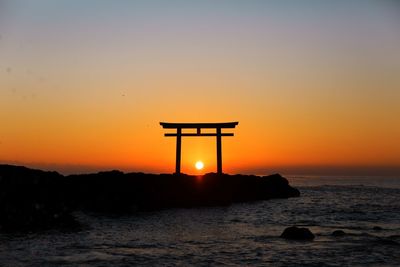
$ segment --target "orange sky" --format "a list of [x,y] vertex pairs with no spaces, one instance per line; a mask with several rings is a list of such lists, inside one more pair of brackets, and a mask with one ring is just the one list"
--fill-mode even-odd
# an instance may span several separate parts
[[[173,0],[170,5],[154,5],[139,1],[134,4],[121,1],[87,5],[77,1],[56,5],[48,1],[32,4],[9,0],[7,13],[1,14],[0,29],[0,162],[22,164],[69,172],[117,168],[127,171],[174,172],[175,138],[164,138],[159,122],[210,122],[239,121],[234,137],[223,138],[224,171],[229,173],[294,172],[305,167],[325,168],[327,174],[335,168],[343,167],[362,170],[381,169],[400,170],[400,38],[397,14],[390,5],[361,1],[363,8],[342,4],[313,6],[312,13],[308,8],[311,4],[283,4],[260,2],[249,4],[225,1],[215,4],[207,2],[183,5]],[[182,172],[195,173],[194,163],[200,159],[206,164],[203,172],[215,171],[215,138],[185,138],[182,145]]]

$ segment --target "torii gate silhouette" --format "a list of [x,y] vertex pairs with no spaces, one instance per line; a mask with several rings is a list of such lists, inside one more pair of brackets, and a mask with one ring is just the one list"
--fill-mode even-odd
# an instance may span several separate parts
[[[234,133],[222,133],[222,128],[235,128],[238,122],[211,123],[174,123],[160,122],[160,125],[165,129],[177,129],[176,133],[165,133],[164,136],[169,137],[176,137],[176,164],[175,173],[180,175],[181,165],[181,136],[216,136],[217,152],[217,173],[222,175],[222,146],[221,142],[222,136],[234,136]],[[217,129],[215,133],[201,133],[201,129],[213,129],[213,128]],[[197,133],[183,133],[181,129],[197,129]]]

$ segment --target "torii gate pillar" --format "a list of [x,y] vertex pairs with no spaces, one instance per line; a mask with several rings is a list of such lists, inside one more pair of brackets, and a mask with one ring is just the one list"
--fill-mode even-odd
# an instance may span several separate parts
[[181,159],[181,135],[182,131],[181,128],[177,128],[176,151],[176,162],[175,173],[180,173]]
[[217,146],[217,172],[218,174],[222,174],[222,147],[221,128],[217,128],[216,144]]

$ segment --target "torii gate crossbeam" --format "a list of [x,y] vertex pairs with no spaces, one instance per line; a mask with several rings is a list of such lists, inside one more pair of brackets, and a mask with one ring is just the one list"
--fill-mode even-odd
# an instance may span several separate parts
[[[216,136],[217,154],[217,173],[222,175],[222,136],[234,136],[234,133],[222,133],[222,129],[227,128],[235,128],[238,122],[211,123],[172,123],[160,122],[160,125],[165,129],[176,129],[176,133],[165,133],[164,136],[169,137],[176,137],[176,164],[175,173],[180,175],[181,159],[181,138],[184,136],[190,137],[199,136],[205,136],[209,137],[212,136]],[[202,133],[200,129],[216,129],[216,133]],[[181,129],[195,129],[198,130],[194,133],[183,133]]]

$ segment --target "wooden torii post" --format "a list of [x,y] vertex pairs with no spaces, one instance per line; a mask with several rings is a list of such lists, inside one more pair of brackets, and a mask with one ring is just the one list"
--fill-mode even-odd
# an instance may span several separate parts
[[[176,164],[175,173],[180,175],[181,159],[181,137],[186,136],[209,136],[216,136],[217,152],[217,173],[222,175],[222,140],[221,136],[234,136],[234,133],[222,133],[222,128],[235,128],[238,122],[211,123],[174,123],[160,122],[160,125],[165,129],[176,129],[176,133],[165,133],[164,136],[169,137],[176,137]],[[213,129],[217,129],[215,133],[202,133],[200,129]],[[197,129],[196,133],[183,133],[181,129]]]

